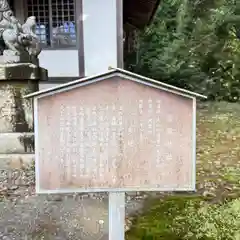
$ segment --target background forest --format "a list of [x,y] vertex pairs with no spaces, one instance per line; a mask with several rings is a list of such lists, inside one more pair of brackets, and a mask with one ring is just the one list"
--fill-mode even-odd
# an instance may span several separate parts
[[127,68],[133,71],[159,80],[165,82],[182,87],[208,95],[210,100],[217,100],[238,101],[240,97],[240,4],[235,0],[163,0],[160,5],[153,22],[144,32],[136,33],[135,50],[126,56]]

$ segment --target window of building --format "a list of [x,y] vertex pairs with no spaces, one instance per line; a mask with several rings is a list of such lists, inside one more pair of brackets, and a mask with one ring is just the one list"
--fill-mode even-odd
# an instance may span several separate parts
[[35,16],[37,19],[37,27],[36,32],[43,47],[63,48],[65,47],[67,48],[76,46],[76,37],[75,4],[75,0],[27,0],[27,17],[31,16]]

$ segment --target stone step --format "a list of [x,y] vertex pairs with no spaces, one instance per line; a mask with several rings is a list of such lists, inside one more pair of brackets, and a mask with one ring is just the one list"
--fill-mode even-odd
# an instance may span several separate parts
[[34,133],[0,133],[0,154],[15,154],[34,153]]
[[20,169],[24,167],[29,167],[32,163],[34,160],[34,154],[0,154],[0,169],[8,170],[15,169]]

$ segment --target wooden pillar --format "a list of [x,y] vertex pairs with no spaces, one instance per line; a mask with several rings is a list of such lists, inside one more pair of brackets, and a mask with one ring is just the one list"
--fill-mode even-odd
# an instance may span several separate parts
[[114,68],[119,67],[123,67],[123,41],[122,4],[122,0],[106,0],[102,1],[96,0],[82,0],[83,43],[84,47],[84,57],[85,75],[89,76],[105,72],[106,72],[110,66]]

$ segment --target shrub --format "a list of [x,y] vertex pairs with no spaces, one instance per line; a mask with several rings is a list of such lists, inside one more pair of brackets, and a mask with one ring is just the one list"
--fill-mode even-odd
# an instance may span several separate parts
[[188,205],[182,213],[174,219],[173,224],[174,229],[177,234],[182,234],[184,231],[183,239],[192,240],[198,239],[205,240],[240,240],[240,199],[236,199],[229,202],[225,203],[221,205],[215,204],[208,204],[204,203],[200,208],[196,209],[194,202],[189,202]]
[[194,197],[184,196],[180,197],[176,197],[169,197],[163,200],[158,200],[147,205],[145,213],[141,216],[138,216],[134,223],[133,227],[127,235],[127,240],[240,240],[240,199],[231,200],[222,204],[214,204],[206,202],[202,197]]

